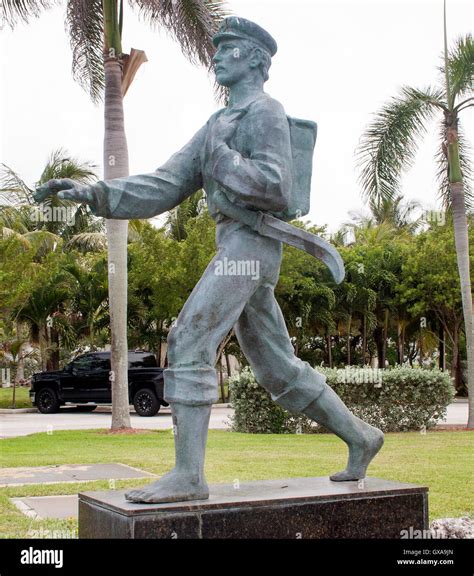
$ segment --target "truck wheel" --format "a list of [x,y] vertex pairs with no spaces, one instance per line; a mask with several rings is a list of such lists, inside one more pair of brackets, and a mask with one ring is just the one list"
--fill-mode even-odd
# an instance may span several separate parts
[[160,404],[155,394],[151,389],[144,388],[137,391],[134,397],[133,403],[136,413],[144,417],[150,417],[155,415],[159,412],[160,408]]
[[36,406],[40,412],[45,414],[58,413],[60,404],[56,392],[51,388],[46,387],[41,389],[36,396]]

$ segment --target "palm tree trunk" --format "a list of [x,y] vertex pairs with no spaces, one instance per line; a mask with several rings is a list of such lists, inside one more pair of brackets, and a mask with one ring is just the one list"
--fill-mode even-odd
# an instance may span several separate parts
[[[128,222],[124,220],[107,220],[109,300],[111,341],[112,430],[131,428],[129,408],[128,377],[127,312],[127,248]],[[104,71],[105,83],[104,108],[104,180],[129,176],[128,153],[124,124],[122,80],[122,49],[117,0],[103,0],[104,26]]]
[[332,353],[332,347],[331,336],[328,334],[326,337],[328,353],[328,363],[330,368],[334,367],[333,366]]
[[403,355],[402,334],[402,324],[400,320],[399,320],[397,324],[397,348],[398,364],[401,365],[403,364]]
[[219,368],[219,382],[221,393],[221,402],[224,403],[226,401],[224,384],[223,371],[222,352],[221,354],[218,362]]
[[419,358],[418,362],[420,367],[424,366],[423,365],[424,352],[423,347],[423,333],[421,329],[420,328],[419,335],[418,343],[419,345]]
[[403,324],[401,332],[401,354],[402,360],[401,364],[403,365],[404,361],[405,339],[406,327],[406,326],[407,325]]
[[447,126],[446,135],[448,153],[449,175],[454,232],[458,269],[460,279],[467,352],[469,410],[467,428],[474,428],[474,365],[473,330],[474,326],[473,319],[472,290],[470,276],[470,264],[468,230],[462,173],[460,166],[458,143],[458,135],[457,126]]
[[24,361],[25,359],[23,353],[23,349],[25,345],[26,344],[22,344],[18,352],[18,359],[16,368],[16,372],[14,381],[16,385],[21,385],[21,384],[24,380]]
[[47,328],[44,328],[40,325],[38,328],[38,341],[40,356],[40,360],[42,368],[42,372],[47,370],[47,344],[44,332]]
[[450,184],[451,192],[454,233],[458,268],[461,286],[462,300],[466,339],[468,376],[469,415],[467,424],[468,428],[474,428],[474,375],[473,320],[472,315],[473,311],[470,275],[470,266],[468,233],[466,212],[463,185],[462,181]]
[[[127,249],[128,221],[107,219],[106,223],[108,242],[108,270],[111,343],[112,397],[112,430],[130,427],[128,380],[127,310]],[[122,68],[119,59],[115,56],[104,58],[105,81],[104,132],[104,180],[128,176],[129,172],[127,143],[125,134],[122,89]]]
[[351,314],[348,319],[347,330],[347,365],[350,366],[351,364],[351,338],[350,334],[351,332],[351,321],[352,319]]
[[230,378],[232,374],[231,373],[231,366],[230,359],[229,355],[227,351],[224,351],[225,359],[226,363],[226,367],[228,378]]
[[51,365],[53,370],[59,370],[60,354],[60,343],[59,334],[57,330],[51,327],[51,340],[52,348],[50,357]]
[[451,368],[450,372],[455,384],[456,392],[459,387],[459,383],[457,380],[458,371],[459,353],[459,331],[455,327],[453,338],[452,355]]
[[160,338],[158,346],[158,348],[155,355],[157,360],[157,364],[160,368],[161,366],[161,361],[162,349],[162,345],[161,338]]
[[383,336],[383,332],[382,328],[379,324],[373,331],[373,338],[375,342],[377,352],[377,356],[378,368],[381,369],[385,367],[384,362],[384,353]]
[[439,326],[438,335],[439,343],[438,347],[439,353],[439,369],[445,372],[446,368],[446,356],[445,333],[444,328],[440,321]]
[[363,368],[366,364],[366,360],[367,340],[367,317],[365,313],[363,316],[363,328],[362,349],[362,366]]
[[388,308],[386,308],[384,314],[383,340],[383,368],[385,368],[387,354],[386,353],[387,349],[388,331],[389,312]]
[[[24,375],[25,357],[24,350],[27,346],[29,342],[22,341],[18,348],[17,357],[17,364],[15,378],[15,384],[20,386],[24,379]],[[18,340],[22,340],[22,328],[21,323],[17,321],[16,324],[16,336]]]

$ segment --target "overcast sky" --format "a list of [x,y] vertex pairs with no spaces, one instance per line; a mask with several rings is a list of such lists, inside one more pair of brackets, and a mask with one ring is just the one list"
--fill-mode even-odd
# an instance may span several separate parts
[[[363,130],[376,110],[404,85],[424,87],[437,81],[443,42],[443,0],[406,1],[348,2],[247,0],[227,3],[233,13],[255,21],[268,30],[278,42],[279,50],[274,58],[266,91],[283,104],[288,114],[317,121],[319,130],[314,159],[310,220],[318,225],[327,224],[332,231],[349,219],[349,212],[363,210],[354,152]],[[63,147],[80,159],[93,161],[101,178],[103,125],[101,105],[94,105],[71,77],[71,54],[64,26],[64,8],[55,8],[28,25],[20,25],[13,32],[5,28],[0,31],[0,128],[1,138],[0,161],[14,169],[31,185],[38,179],[48,156],[55,148]],[[185,143],[219,106],[215,102],[211,82],[204,69],[190,65],[164,31],[152,30],[126,7],[122,44],[126,52],[132,47],[145,50],[149,61],[141,67],[125,99],[126,126],[132,174],[152,171]],[[419,152],[416,165],[403,180],[403,193],[407,199],[417,199],[430,209],[438,207],[433,158],[436,148],[437,125],[433,124]],[[473,30],[474,19],[473,2],[449,0],[448,5],[448,31],[450,41]],[[464,127],[470,142],[474,140],[474,114],[464,112]]]

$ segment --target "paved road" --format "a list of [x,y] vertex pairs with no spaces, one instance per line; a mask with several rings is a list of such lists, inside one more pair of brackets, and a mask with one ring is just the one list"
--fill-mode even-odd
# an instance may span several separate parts
[[[59,414],[46,415],[38,413],[32,413],[0,414],[0,438],[21,436],[39,432],[45,432],[57,430],[72,430],[102,428],[109,428],[111,419],[110,408],[100,407],[97,412],[89,413],[74,412],[70,409],[63,409]],[[172,424],[170,408],[162,408],[157,416],[149,418],[138,417],[133,411],[131,417],[132,426],[136,428],[157,429],[172,429]],[[468,406],[466,401],[452,403],[448,408],[447,418],[439,424],[465,425],[467,421]],[[233,410],[224,406],[215,405],[212,410],[210,424],[210,429],[229,429],[229,418]]]
[[[99,407],[96,412],[88,413],[75,412],[67,408],[56,414],[47,415],[38,413],[0,414],[0,438],[22,436],[38,432],[45,432],[57,430],[72,430],[106,428],[110,428],[111,418],[110,409]],[[170,408],[162,408],[156,417],[141,417],[132,412],[131,417],[131,427],[146,429],[173,429]],[[212,410],[210,424],[210,429],[225,429],[229,427],[228,418],[232,412],[231,408],[215,406]]]
[[466,425],[468,417],[468,404],[467,399],[461,399],[463,400],[458,400],[448,406],[447,415],[446,419],[439,422],[439,424],[460,425]]

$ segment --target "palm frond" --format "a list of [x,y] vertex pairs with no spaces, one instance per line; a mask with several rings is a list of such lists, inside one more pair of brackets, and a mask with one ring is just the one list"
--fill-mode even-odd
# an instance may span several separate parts
[[97,166],[90,162],[81,162],[75,158],[71,157],[64,149],[60,148],[52,152],[43,171],[39,180],[38,185],[43,184],[52,179],[70,178],[80,183],[85,184],[89,183],[97,179],[97,176],[93,169]]
[[16,230],[8,227],[3,226],[1,232],[1,238],[7,240],[5,239],[13,238],[19,241],[19,242],[25,250],[31,249],[31,243],[24,235],[20,233]]
[[65,247],[68,250],[76,249],[82,252],[99,252],[105,250],[107,246],[107,239],[105,233],[95,232],[85,232],[74,235],[67,243]]
[[362,169],[359,179],[363,194],[367,199],[374,198],[386,198],[391,199],[399,193],[400,181],[402,172],[412,167],[417,149],[417,139],[426,132],[426,123],[431,117],[435,108],[443,104],[443,91],[430,88],[421,91],[406,87],[402,89],[400,96],[395,97],[378,112],[372,122],[362,135],[361,142],[357,150],[358,166]]
[[[472,35],[468,33],[465,37],[461,36],[455,41],[454,46],[448,53],[448,78],[453,104],[456,99],[468,93],[472,93],[472,85],[474,74],[474,44]],[[444,76],[445,70],[444,66],[439,69]]]
[[37,208],[29,205],[11,206],[13,205],[4,205],[0,207],[0,227],[6,227],[12,229],[21,234],[23,234],[35,228],[35,221],[33,217],[33,211]]
[[69,33],[73,56],[72,67],[73,77],[90,95],[93,102],[98,102],[102,97],[104,85],[103,49],[104,45],[103,34],[103,21],[102,0],[73,0],[67,2],[66,23]]
[[[459,157],[463,180],[466,208],[470,211],[474,204],[474,199],[472,190],[473,174],[472,164],[470,159],[472,156],[472,148],[469,142],[466,138],[458,119],[458,137]],[[439,197],[445,210],[449,208],[451,204],[451,194],[448,175],[448,164],[447,151],[445,139],[445,126],[442,122],[439,130],[440,136],[441,144],[436,155],[436,161],[438,166],[436,174],[436,178],[439,184]]]
[[[220,23],[228,14],[223,1],[210,0],[129,0],[131,6],[138,9],[140,15],[152,25],[163,26],[179,44],[185,57],[193,63],[200,62],[210,73],[212,70],[212,58],[215,52],[215,48],[212,42],[212,38],[217,31]],[[224,97],[226,92],[219,87],[220,97]]]
[[63,245],[63,240],[58,235],[43,229],[41,230],[36,230],[28,232],[23,235],[23,238],[30,242],[31,246],[35,251],[35,255],[37,258],[41,258],[47,254],[54,251]]
[[[61,236],[66,242],[78,234],[85,233],[105,233],[105,223],[103,218],[98,218],[93,215],[90,209],[87,205],[83,204],[72,203],[71,207],[74,211],[74,217],[62,231]],[[61,200],[62,204],[69,201]]]
[[168,236],[178,241],[184,240],[187,236],[186,227],[187,223],[192,219],[197,217],[202,214],[206,207],[204,191],[201,189],[186,199],[178,206],[174,209],[168,212],[166,217],[165,226]]
[[387,198],[373,198],[369,200],[369,205],[375,224],[379,225],[385,223],[398,230],[406,229],[408,231],[416,229],[419,224],[412,219],[413,212],[421,208],[420,203],[414,200],[404,202],[403,195],[398,195],[391,199]]
[[[13,170],[3,165],[0,169],[0,226],[10,228],[21,234],[25,234],[29,232],[43,230],[60,237],[66,242],[76,234],[84,232],[103,232],[104,228],[103,220],[93,216],[90,208],[70,200],[63,200],[55,196],[48,197],[39,206],[33,199],[33,192]],[[58,149],[51,154],[38,182],[42,184],[51,179],[69,178],[85,184],[96,180],[97,176],[94,171],[95,165],[89,162],[82,162],[72,157],[64,149]]]
[[448,104],[446,98],[446,94],[442,90],[430,88],[425,91],[421,90],[411,87],[405,87],[403,90],[404,94],[409,98],[423,102],[427,104],[430,104],[443,110],[448,110]]
[[364,244],[374,246],[391,238],[397,233],[389,223],[385,222],[378,224],[371,222],[368,225],[359,227],[354,227],[355,241],[358,244]]
[[0,30],[5,23],[12,28],[18,23],[22,21],[27,22],[32,18],[38,17],[42,11],[52,8],[54,5],[58,4],[58,0],[3,0],[0,4]]
[[143,236],[144,232],[148,230],[153,228],[152,224],[146,220],[130,219],[129,221],[128,240],[130,242],[138,242]]
[[33,200],[32,196],[33,192],[15,171],[4,164],[0,164],[0,203],[7,204],[13,206],[17,206],[21,204],[33,204]]

